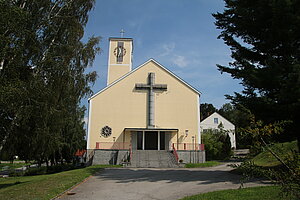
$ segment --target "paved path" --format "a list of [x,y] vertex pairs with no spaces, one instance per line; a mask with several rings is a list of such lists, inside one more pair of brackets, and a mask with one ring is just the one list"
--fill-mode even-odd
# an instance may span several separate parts
[[[219,166],[206,168],[195,168],[191,169],[183,168],[167,169],[145,168],[117,168],[106,169],[100,173],[94,176],[71,191],[75,195],[63,195],[60,199],[76,199],[85,200],[83,199],[96,200],[104,199],[107,200],[118,200],[122,199],[131,200],[157,200],[161,199],[168,200],[173,200],[200,193],[225,189],[236,189],[240,187],[240,176],[228,172],[233,169],[229,167],[226,163]],[[268,184],[261,181],[256,180],[245,183],[243,187],[247,187]]]

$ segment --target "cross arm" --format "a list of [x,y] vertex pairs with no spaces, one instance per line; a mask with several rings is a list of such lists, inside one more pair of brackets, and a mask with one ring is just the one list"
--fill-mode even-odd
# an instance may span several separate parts
[[145,84],[141,84],[137,83],[136,85],[135,83],[135,89],[138,90],[145,90],[150,88],[150,85]]
[[155,90],[167,91],[167,84],[155,84],[153,87],[154,91]]

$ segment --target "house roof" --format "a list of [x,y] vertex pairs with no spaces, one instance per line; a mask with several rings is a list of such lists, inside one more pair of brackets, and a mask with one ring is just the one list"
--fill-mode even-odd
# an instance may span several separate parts
[[91,97],[87,100],[91,100],[92,99],[103,92],[119,82],[132,74],[139,69],[143,67],[147,64],[151,62],[153,62],[158,66],[171,75],[186,86],[190,89],[196,93],[200,96],[201,94],[201,92],[196,89],[182,79],[166,68],[158,62],[152,58],[150,59],[133,70],[132,70],[124,75],[107,86],[98,92],[96,93]]
[[236,126],[227,119],[218,113],[216,112],[215,112],[213,113],[209,116],[200,122],[200,124],[205,124],[205,120],[206,121],[212,117],[214,115],[216,115],[222,117],[224,119],[230,124],[234,126]]

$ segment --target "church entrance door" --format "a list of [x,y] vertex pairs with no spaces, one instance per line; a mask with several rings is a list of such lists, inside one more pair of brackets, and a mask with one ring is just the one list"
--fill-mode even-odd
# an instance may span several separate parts
[[137,150],[165,150],[165,140],[166,142],[165,136],[166,138],[165,132],[161,131],[139,131],[138,130],[136,139],[137,143]]
[[145,150],[158,150],[158,132],[156,131],[146,131],[145,134]]

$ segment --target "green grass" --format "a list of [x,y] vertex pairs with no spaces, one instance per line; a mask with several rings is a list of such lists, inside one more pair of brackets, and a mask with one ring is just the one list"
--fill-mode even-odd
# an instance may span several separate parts
[[[89,176],[94,174],[103,168],[112,167],[108,165],[97,165],[84,168],[67,171],[54,174],[32,176],[16,177],[0,178],[0,199],[16,199],[14,200],[23,199],[50,199],[61,193],[67,189],[80,182]],[[115,167],[121,167],[119,166],[112,166]]]
[[185,167],[188,168],[198,168],[207,167],[211,167],[216,166],[221,164],[220,162],[216,161],[208,161],[204,163],[191,163],[185,164]]
[[[266,148],[265,151],[259,154],[252,159],[252,160],[256,165],[264,167],[273,167],[277,166],[281,164]],[[270,148],[280,157],[284,159],[285,158],[290,155],[292,151],[296,151],[297,149],[297,141],[293,141],[293,142],[280,143],[272,145]]]
[[181,200],[281,200],[288,199],[281,196],[280,192],[280,188],[277,186],[265,186],[261,187],[256,187],[241,189],[235,189],[225,190],[213,192],[205,193],[187,197],[186,197]]

